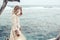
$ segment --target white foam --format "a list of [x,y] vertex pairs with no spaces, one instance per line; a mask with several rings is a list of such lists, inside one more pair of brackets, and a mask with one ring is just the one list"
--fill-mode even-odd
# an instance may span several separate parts
[[47,39],[50,40],[55,40],[57,38],[53,38],[51,39]]

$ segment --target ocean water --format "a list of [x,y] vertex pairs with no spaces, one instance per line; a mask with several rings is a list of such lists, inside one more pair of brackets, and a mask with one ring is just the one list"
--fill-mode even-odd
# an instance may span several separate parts
[[[39,7],[22,7],[23,9],[23,14],[20,18],[20,23],[22,30],[23,35],[24,34],[27,39],[28,40],[47,40],[55,37],[60,33],[59,29],[60,31],[60,8],[55,8],[57,7],[53,8],[49,8]],[[11,19],[11,12],[13,8],[8,6],[7,6],[2,14],[1,16],[0,14],[0,40],[6,40],[6,38],[9,38],[11,27],[12,26]]]

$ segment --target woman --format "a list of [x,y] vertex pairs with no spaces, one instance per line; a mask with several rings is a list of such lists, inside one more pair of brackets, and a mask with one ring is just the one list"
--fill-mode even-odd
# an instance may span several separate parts
[[18,5],[16,6],[15,7],[12,12],[12,27],[11,31],[10,38],[9,40],[26,40],[26,39],[23,34],[22,35],[21,28],[19,22],[19,16],[23,15],[22,14],[22,7],[19,7]]

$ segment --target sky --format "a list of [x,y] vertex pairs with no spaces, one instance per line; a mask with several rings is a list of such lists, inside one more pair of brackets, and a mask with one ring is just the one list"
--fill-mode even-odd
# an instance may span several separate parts
[[24,5],[60,5],[60,0],[21,0],[21,4]]
[[[20,4],[23,5],[60,5],[60,0],[21,0]],[[0,0],[0,6],[1,8],[2,1],[4,0]],[[12,5],[14,3],[9,3],[9,5]],[[16,4],[15,2],[14,4]]]

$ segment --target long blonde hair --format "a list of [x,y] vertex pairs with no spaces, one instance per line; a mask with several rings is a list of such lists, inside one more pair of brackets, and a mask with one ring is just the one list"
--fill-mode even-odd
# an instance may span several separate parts
[[20,15],[22,15],[22,7],[21,7],[17,5],[16,5],[13,10],[15,11],[13,11],[16,16],[18,12],[17,10],[20,10]]

